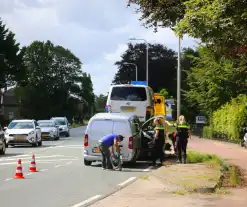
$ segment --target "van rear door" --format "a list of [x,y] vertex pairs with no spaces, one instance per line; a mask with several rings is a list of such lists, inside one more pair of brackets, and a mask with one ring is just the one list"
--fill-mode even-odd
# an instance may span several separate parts
[[128,85],[124,86],[113,86],[110,94],[109,95],[109,100],[110,98],[109,104],[111,107],[111,111],[114,113],[126,112],[130,112],[137,115],[141,120],[145,120],[146,114],[146,110],[149,105],[150,99],[149,101],[149,96],[147,91],[147,87],[135,86]]
[[121,145],[123,145],[122,149],[121,147],[121,152],[123,159],[127,159],[131,150],[130,151],[128,147],[129,141],[129,137],[131,137],[131,131],[130,126],[126,120],[114,120],[113,131],[114,134],[121,135],[125,137],[123,141],[122,140]]
[[113,121],[110,119],[104,119],[100,120],[94,119],[96,120],[93,120],[90,126],[90,128],[88,136],[88,153],[92,155],[101,155],[101,154],[98,148],[98,143],[99,139],[106,135],[111,134],[112,134],[113,128]]

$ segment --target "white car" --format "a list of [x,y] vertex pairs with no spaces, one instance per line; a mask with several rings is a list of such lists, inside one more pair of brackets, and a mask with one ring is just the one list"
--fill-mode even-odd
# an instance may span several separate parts
[[18,145],[24,145],[31,144],[33,147],[42,146],[41,130],[38,124],[35,120],[13,120],[9,125],[9,126],[4,128],[5,130],[5,134],[4,134],[7,146],[9,145],[13,146]]
[[51,118],[52,121],[53,119],[58,126],[59,126],[59,135],[69,137],[70,135],[70,129],[71,125],[68,122],[67,118],[65,117],[55,117]]
[[38,123],[39,127],[40,125],[41,130],[41,134],[42,140],[46,139],[50,139],[51,138],[55,140],[59,140],[60,136],[59,138],[59,131],[58,127],[60,126],[56,125],[56,124],[54,120],[39,120]]

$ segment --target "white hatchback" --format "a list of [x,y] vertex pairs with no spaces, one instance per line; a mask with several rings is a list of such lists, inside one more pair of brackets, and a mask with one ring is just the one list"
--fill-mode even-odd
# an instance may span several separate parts
[[124,114],[104,113],[98,113],[91,118],[88,124],[87,128],[85,132],[84,143],[84,164],[89,166],[93,162],[102,160],[101,152],[98,148],[98,141],[105,135],[114,133],[115,134],[121,135],[125,137],[121,144],[122,145],[121,150],[121,154],[124,162],[135,162],[139,156],[141,144],[140,122],[137,116],[133,115]]
[[40,146],[42,145],[41,132],[41,130],[38,124],[35,120],[13,120],[9,125],[9,126],[4,128],[5,130],[5,134],[4,134],[6,141],[7,146],[10,145],[14,146],[15,145],[23,145],[30,144],[35,147]]

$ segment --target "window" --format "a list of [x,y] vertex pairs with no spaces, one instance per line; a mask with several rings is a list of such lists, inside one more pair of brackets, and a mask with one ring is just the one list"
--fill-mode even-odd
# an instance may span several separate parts
[[140,128],[140,123],[138,119],[139,118],[134,118],[136,117],[132,118],[130,122],[131,124],[132,133],[135,135],[135,134],[139,132]]
[[34,127],[32,122],[11,122],[8,127],[8,129],[33,129]]
[[55,121],[57,125],[66,125],[66,122],[64,120],[60,119],[56,119]]
[[146,89],[143,87],[113,87],[112,89],[111,96],[111,100],[124,101],[146,101],[147,99]]
[[54,122],[38,122],[39,126],[42,127],[55,127],[55,126]]

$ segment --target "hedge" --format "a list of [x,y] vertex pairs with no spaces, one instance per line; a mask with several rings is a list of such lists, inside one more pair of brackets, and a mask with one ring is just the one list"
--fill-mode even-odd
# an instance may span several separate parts
[[220,136],[224,136],[229,140],[234,141],[238,141],[242,139],[243,134],[243,130],[242,129],[247,126],[247,96],[242,94],[236,98],[227,103],[217,110],[218,111],[213,112],[213,116],[211,118],[211,125],[209,126],[204,127],[203,132],[203,136],[207,138],[211,138],[211,137],[219,135]]

